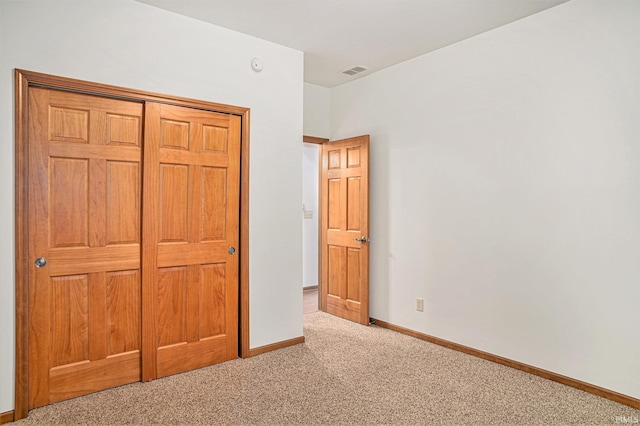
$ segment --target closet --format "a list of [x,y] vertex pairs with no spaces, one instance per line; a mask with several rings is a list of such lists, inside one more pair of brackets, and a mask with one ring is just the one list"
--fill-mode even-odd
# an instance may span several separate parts
[[[117,98],[46,87],[29,87],[25,119],[27,140],[24,178],[27,183],[26,256],[28,264],[23,274],[28,285],[28,351],[28,408],[32,408],[139,380],[149,380],[233,359],[238,356],[240,169],[242,116],[154,101]],[[17,386],[16,406],[21,395]]]

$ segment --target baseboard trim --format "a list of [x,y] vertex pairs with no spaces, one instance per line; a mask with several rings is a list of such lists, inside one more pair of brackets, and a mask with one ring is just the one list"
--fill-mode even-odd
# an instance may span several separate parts
[[14,421],[14,411],[10,411],[8,412],[0,413],[0,425],[3,424],[9,423]]
[[249,353],[249,357],[256,356],[268,352],[300,344],[305,342],[305,336],[301,336],[296,338],[295,338],[263,346],[251,349],[250,349]]
[[425,334],[374,318],[371,318],[375,325],[432,343],[441,346],[519,370],[581,390],[640,410],[640,400],[627,395],[622,394],[591,384],[546,370],[486,352]]
[[311,286],[303,287],[303,292],[305,292],[314,291],[318,289],[318,287],[317,285],[313,285]]

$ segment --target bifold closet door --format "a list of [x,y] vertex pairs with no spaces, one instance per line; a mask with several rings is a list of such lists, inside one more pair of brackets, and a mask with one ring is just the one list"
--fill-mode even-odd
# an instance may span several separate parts
[[30,259],[29,304],[29,409],[88,393],[141,380],[140,312],[141,274],[140,268],[141,156],[143,105],[139,103],[40,88],[29,88],[29,255]]
[[143,381],[238,358],[238,270],[239,212],[240,117],[231,115],[162,104],[147,103],[145,114],[145,136],[143,248],[143,331],[144,360],[143,365]]

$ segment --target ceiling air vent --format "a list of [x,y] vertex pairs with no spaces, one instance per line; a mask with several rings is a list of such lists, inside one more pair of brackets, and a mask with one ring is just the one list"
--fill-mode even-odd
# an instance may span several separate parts
[[351,76],[365,71],[369,69],[368,68],[363,66],[356,66],[341,72],[344,74],[349,75]]

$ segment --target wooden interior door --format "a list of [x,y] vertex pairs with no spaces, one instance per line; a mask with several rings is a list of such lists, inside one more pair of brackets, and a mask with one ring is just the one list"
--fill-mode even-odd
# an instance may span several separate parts
[[322,270],[321,299],[321,309],[331,314],[363,324],[369,324],[369,157],[369,135],[323,143],[322,148],[321,203],[322,218],[321,233],[321,266]]
[[145,115],[145,147],[144,180],[155,184],[145,184],[144,195],[143,287],[144,305],[143,343],[145,356],[143,380],[169,375],[236,358],[238,354],[238,261],[239,213],[240,117],[165,104],[147,103]]
[[140,278],[141,146],[143,105],[139,103],[33,87],[29,91],[29,216],[29,375],[29,409],[88,393],[140,380]]

